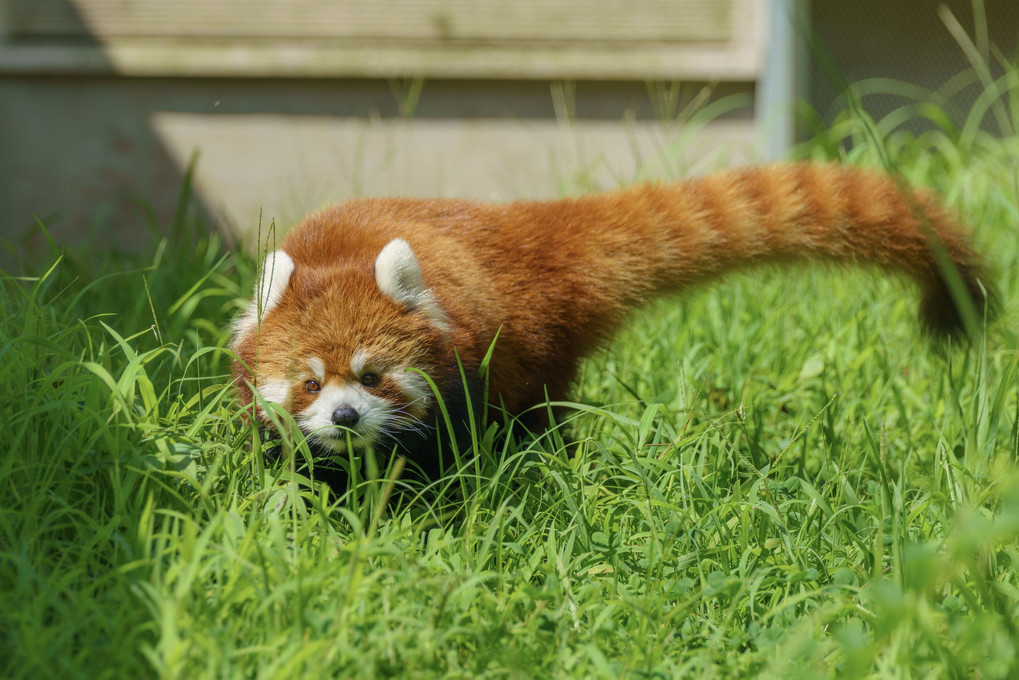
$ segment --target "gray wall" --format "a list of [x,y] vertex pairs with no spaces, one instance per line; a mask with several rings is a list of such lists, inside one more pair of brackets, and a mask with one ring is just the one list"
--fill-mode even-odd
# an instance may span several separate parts
[[[753,157],[753,85],[688,83],[671,92],[679,98],[670,102],[668,87],[650,88],[642,83],[585,82],[567,85],[537,81],[426,81],[412,107],[408,99],[409,81],[341,80],[0,77],[0,178],[0,230],[7,241],[42,240],[33,223],[37,217],[47,223],[58,240],[110,240],[131,247],[152,239],[146,226],[149,212],[165,228],[172,217],[184,172],[194,152],[199,153],[194,187],[206,214],[232,236],[254,232],[260,219],[286,226],[318,206],[362,194],[450,195],[498,200],[549,196],[615,186],[642,178],[676,176],[742,161]],[[710,93],[705,100],[724,110],[706,126],[691,124],[689,112],[700,108],[695,99]]]
[[[999,60],[1004,59],[1014,64],[1019,46],[1019,3],[1015,0],[983,0],[986,16],[984,20],[974,17],[974,0],[854,0],[850,2],[811,0],[809,9],[811,17],[809,37],[811,42],[809,100],[824,120],[830,122],[845,106],[841,95],[846,85],[870,79],[885,78],[918,85],[931,91],[939,90],[947,97],[939,104],[959,125],[969,116],[975,99],[986,87],[973,77],[971,65],[962,47],[947,26],[943,12],[949,12],[961,26],[968,39],[978,43],[982,32],[987,38],[989,65],[995,78],[1005,73]],[[872,115],[880,119],[893,110],[913,101],[908,89],[874,83],[884,91],[864,96],[863,106]],[[912,119],[905,126],[917,132],[931,127],[919,119]],[[1000,132],[993,120],[987,119],[985,129]],[[951,87],[954,78],[958,93]]]

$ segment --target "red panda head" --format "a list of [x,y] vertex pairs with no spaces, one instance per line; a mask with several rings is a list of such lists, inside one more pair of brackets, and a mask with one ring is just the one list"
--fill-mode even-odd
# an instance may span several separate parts
[[[252,401],[254,389],[263,401],[279,403],[290,412],[309,440],[334,453],[346,452],[348,438],[354,450],[389,443],[405,433],[423,430],[430,425],[426,419],[435,400],[424,376],[437,366],[448,334],[445,317],[423,279],[417,260],[407,241],[394,238],[372,262],[343,261],[327,266],[301,264],[282,250],[267,255],[253,299],[245,313],[234,323],[232,347],[238,356],[236,371],[243,401]],[[257,409],[260,418],[266,418],[263,407]]]

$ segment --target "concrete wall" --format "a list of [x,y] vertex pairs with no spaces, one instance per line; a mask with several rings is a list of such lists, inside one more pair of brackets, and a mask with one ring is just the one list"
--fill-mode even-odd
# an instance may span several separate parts
[[[316,207],[357,195],[458,196],[497,200],[546,197],[615,186],[650,177],[675,177],[755,158],[755,86],[759,71],[764,0],[634,0],[635,5],[603,3],[584,12],[584,0],[539,0],[512,6],[493,0],[474,5],[438,0],[330,0],[309,14],[319,0],[206,0],[170,4],[149,0],[0,0],[0,251],[43,240],[35,220],[44,221],[58,241],[86,240],[132,246],[151,240],[152,225],[164,231],[172,219],[185,172],[197,152],[194,187],[201,210],[232,238],[241,238],[272,222],[285,227]],[[417,21],[419,13],[447,12],[443,21]],[[218,21],[193,15],[211,11]],[[673,84],[645,85],[645,78]],[[654,10],[634,15],[636,5]]]
[[[145,217],[149,209],[164,228],[173,215],[181,182],[193,154],[198,153],[194,189],[212,221],[234,235],[256,231],[259,221],[288,225],[316,207],[357,195],[461,196],[495,200],[547,197],[628,183],[643,178],[681,176],[753,158],[753,86],[684,84],[671,111],[657,110],[644,83],[583,83],[568,85],[528,81],[425,81],[412,115],[402,117],[394,83],[372,80],[129,79],[125,78],[0,78],[0,230],[6,240],[34,233],[33,220],[42,218],[60,240],[111,238],[129,247],[149,240]],[[706,94],[721,113],[705,124],[676,113]]]
[[[934,102],[960,126],[971,114],[976,98],[987,89],[974,68],[974,62],[987,66],[994,79],[1004,74],[1003,61],[1015,64],[1019,45],[1019,3],[1015,0],[855,0],[851,2],[809,1],[811,50],[808,99],[827,123],[846,107],[843,91],[849,84],[864,83],[862,105],[877,120],[901,107],[917,102],[917,95]],[[916,133],[933,127],[915,116],[903,125]],[[985,130],[1002,132],[991,115],[984,120]],[[898,83],[920,86],[913,89]]]

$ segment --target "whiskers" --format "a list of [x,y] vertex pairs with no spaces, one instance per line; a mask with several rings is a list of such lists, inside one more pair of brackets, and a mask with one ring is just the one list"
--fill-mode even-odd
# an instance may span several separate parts
[[[338,437],[334,435],[335,427],[328,427],[306,433],[306,438],[309,443],[316,445],[333,453],[345,453],[347,446],[347,436]],[[355,443],[358,437],[353,437]]]
[[410,413],[410,407],[426,398],[421,397],[403,405],[392,409],[388,415],[385,423],[381,429],[381,434],[393,438],[402,433],[413,433],[425,438],[435,426]]
[[322,418],[312,418],[303,413],[296,414],[295,419],[309,443],[332,454],[344,454],[350,448],[356,451],[378,446],[385,448],[410,438],[426,439],[434,428],[421,414],[427,413],[428,397],[420,397],[404,404],[382,403],[381,399],[373,408],[363,412],[360,422],[349,428],[324,423]]

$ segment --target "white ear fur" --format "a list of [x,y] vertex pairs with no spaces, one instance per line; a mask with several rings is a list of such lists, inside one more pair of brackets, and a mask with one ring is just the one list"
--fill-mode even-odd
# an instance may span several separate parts
[[375,273],[376,281],[381,293],[392,300],[410,309],[423,311],[437,326],[448,331],[445,316],[436,302],[433,294],[426,286],[417,259],[410,246],[405,240],[398,238],[389,242],[378,255],[375,262]]
[[281,249],[268,254],[260,271],[255,293],[257,297],[252,300],[243,314],[234,321],[232,347],[236,349],[241,340],[248,332],[256,329],[260,318],[266,314],[278,304],[288,284],[295,267],[292,258]]
[[262,268],[259,279],[259,296],[258,300],[262,315],[266,314],[278,304],[288,284],[295,267],[293,260],[287,253],[281,250],[277,250],[267,255]]
[[385,246],[377,257],[375,264],[375,273],[377,285],[383,294],[396,302],[415,308],[419,306],[419,299],[427,292],[417,259],[408,243],[402,239],[394,239]]

